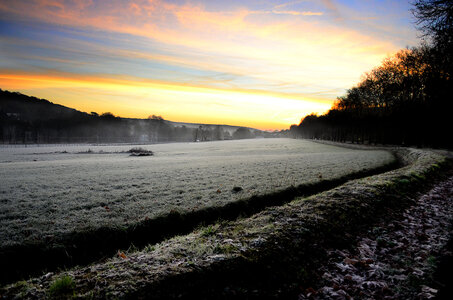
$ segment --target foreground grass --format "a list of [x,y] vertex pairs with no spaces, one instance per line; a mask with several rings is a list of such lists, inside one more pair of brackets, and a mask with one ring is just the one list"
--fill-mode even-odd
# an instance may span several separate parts
[[56,279],[50,286],[48,290],[48,294],[50,298],[60,299],[73,297],[74,295],[75,284],[73,278],[67,275],[65,275],[60,278]]
[[[147,220],[159,218],[172,212],[184,213],[221,206],[255,196],[264,195],[293,186],[333,179],[364,170],[370,170],[391,162],[394,157],[387,151],[368,151],[354,150],[297,140],[283,139],[232,141],[213,143],[156,145],[155,155],[148,157],[133,157],[115,154],[100,154],[102,149],[88,149],[92,154],[75,154],[76,149],[64,148],[73,154],[23,154],[19,151],[39,151],[32,147],[18,150],[8,155],[0,147],[0,205],[0,248],[26,244],[35,244],[42,240],[46,245],[65,246],[64,240],[71,240],[74,235],[98,231],[105,232],[99,236],[109,235],[109,230],[117,231],[135,226]],[[130,154],[146,154],[152,152],[147,149],[138,149]],[[14,161],[2,163],[3,156]],[[106,147],[103,153],[115,151]]]
[[[40,161],[22,161],[32,155],[14,155],[15,162],[2,164],[0,176],[5,178],[0,187],[0,256],[4,258],[0,263],[0,282],[8,282],[59,268],[89,263],[112,255],[120,248],[128,248],[131,244],[142,247],[174,235],[188,233],[201,223],[210,224],[218,219],[234,219],[240,216],[249,216],[269,206],[283,204],[298,196],[311,194],[336,186],[348,180],[384,171],[393,166],[394,158],[388,151],[374,149],[370,151],[354,150],[297,140],[277,139],[271,140],[230,141],[222,143],[160,145],[161,149],[155,156],[142,158],[109,154],[121,149],[106,149],[99,155],[102,149],[88,150],[91,154],[62,154],[45,153],[33,156]],[[38,150],[26,148],[32,152]],[[148,151],[138,149],[140,153]]]
[[[388,212],[410,205],[410,196],[429,182],[441,176],[448,164],[445,158],[432,152],[410,149],[398,149],[397,154],[407,165],[399,169],[374,176],[352,181],[331,190],[306,198],[299,198],[283,206],[271,207],[253,216],[235,221],[221,222],[210,227],[201,228],[189,234],[172,238],[158,244],[150,245],[143,250],[124,253],[105,262],[28,280],[26,291],[21,290],[23,298],[45,297],[54,281],[63,276],[69,276],[75,280],[75,297],[110,298],[174,298],[182,296],[194,296],[201,298],[223,297],[227,298],[242,295],[249,297],[270,295],[286,296],[297,295],[297,288],[302,284],[310,285],[310,273],[324,254],[319,249],[348,244],[351,238]],[[18,283],[2,289],[1,293],[6,299],[17,295]]]

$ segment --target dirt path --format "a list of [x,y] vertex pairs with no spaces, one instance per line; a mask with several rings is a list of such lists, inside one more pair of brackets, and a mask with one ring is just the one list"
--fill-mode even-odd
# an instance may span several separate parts
[[[299,299],[432,299],[436,297],[445,297],[445,289],[440,293],[439,288],[447,287],[453,283],[451,278],[433,276],[440,257],[451,254],[446,252],[448,240],[452,235],[453,205],[453,177],[450,177],[416,200],[415,204],[409,208],[396,220],[386,223],[382,222],[373,228],[365,235],[359,238],[353,249],[329,250],[327,263],[318,271],[321,278],[319,286],[307,289],[299,295]],[[446,274],[451,274],[451,269]]]

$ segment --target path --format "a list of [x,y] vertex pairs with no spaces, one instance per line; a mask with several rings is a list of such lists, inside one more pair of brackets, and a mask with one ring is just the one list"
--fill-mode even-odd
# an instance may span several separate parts
[[441,278],[442,284],[432,278],[440,257],[444,255],[447,243],[452,233],[453,201],[453,177],[450,177],[416,200],[415,204],[406,210],[401,217],[388,223],[383,222],[374,227],[364,236],[359,238],[358,242],[353,249],[328,250],[328,262],[320,270],[320,286],[313,288],[309,288],[299,295],[299,299],[434,299],[438,293],[438,288],[445,284],[449,285],[453,283],[451,278]]

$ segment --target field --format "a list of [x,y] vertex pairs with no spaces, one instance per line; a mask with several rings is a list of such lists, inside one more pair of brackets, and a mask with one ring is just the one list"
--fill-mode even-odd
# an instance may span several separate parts
[[[207,143],[166,144],[141,146],[155,154],[151,156],[131,156],[132,145],[110,146],[1,147],[1,201],[0,294],[4,299],[72,298],[108,299],[113,298],[192,298],[207,299],[245,295],[267,296],[272,295],[285,299],[320,288],[316,283],[326,252],[353,244],[358,236],[372,232],[381,235],[376,226],[377,222],[384,224],[401,214],[401,210],[413,204],[416,196],[449,174],[452,164],[447,158],[432,151],[407,148],[389,148],[381,149],[351,145],[346,147],[289,139],[258,139]],[[433,269],[428,268],[435,254],[432,250],[420,266],[428,271],[417,286],[406,288],[404,281],[394,289],[413,294],[427,284]]]
[[388,152],[379,150],[368,151],[348,149],[299,140],[285,139],[257,139],[255,140],[227,141],[204,143],[184,143],[149,145],[143,147],[154,152],[154,156],[134,157],[125,152],[133,146],[73,146],[0,148],[0,177],[2,181],[0,188],[0,235],[1,247],[16,245],[28,241],[51,241],[67,233],[87,231],[102,227],[125,227],[174,211],[182,213],[212,206],[219,206],[256,195],[260,195],[303,184],[340,177],[350,173],[374,168],[390,162],[395,158]]

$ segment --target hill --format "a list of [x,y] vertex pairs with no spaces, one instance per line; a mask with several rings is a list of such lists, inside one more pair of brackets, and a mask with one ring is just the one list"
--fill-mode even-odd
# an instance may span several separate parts
[[135,119],[118,117],[108,112],[100,115],[94,112],[90,114],[50,102],[50,101],[14,92],[0,90],[0,143],[6,144],[35,143],[151,143],[205,141],[262,137],[272,137],[276,134],[261,131],[256,129],[236,126],[205,124],[183,123],[168,121],[159,116],[152,116],[147,119]]

